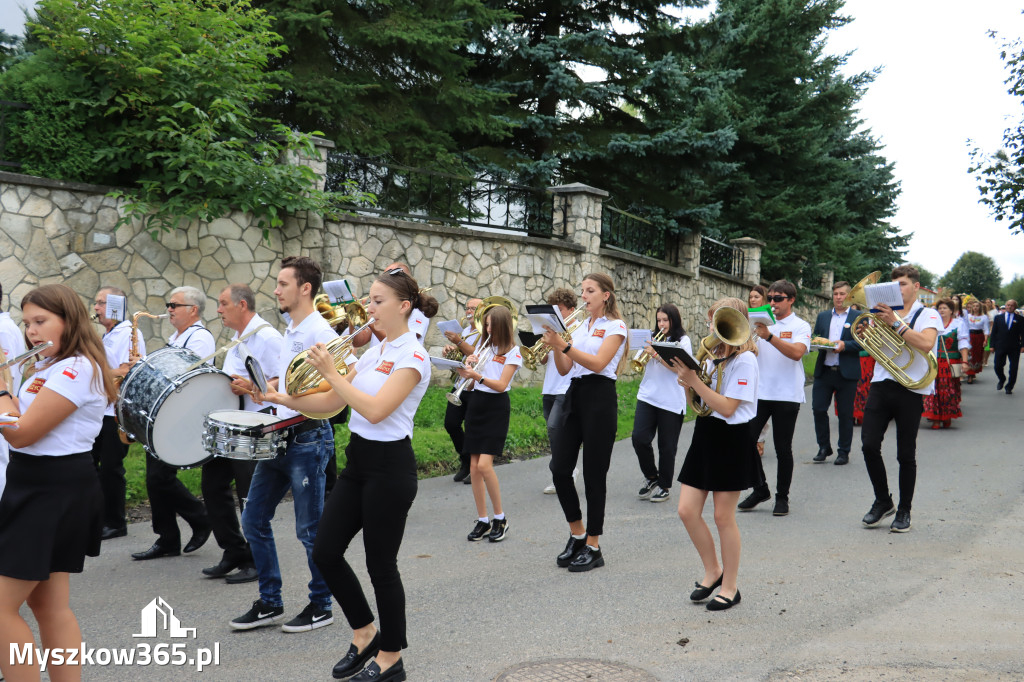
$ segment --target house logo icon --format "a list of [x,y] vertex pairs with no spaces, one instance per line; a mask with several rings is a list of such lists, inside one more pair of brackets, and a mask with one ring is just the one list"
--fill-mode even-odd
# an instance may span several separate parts
[[173,609],[163,598],[158,596],[141,610],[141,632],[132,636],[138,638],[150,638],[157,637],[159,631],[166,631],[171,638],[183,638],[189,636],[196,639],[196,627],[188,628],[182,627],[180,621],[173,613]]

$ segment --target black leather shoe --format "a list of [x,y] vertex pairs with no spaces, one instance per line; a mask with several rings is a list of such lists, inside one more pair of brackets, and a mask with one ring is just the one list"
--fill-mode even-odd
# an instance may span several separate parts
[[770,499],[771,497],[770,492],[766,490],[760,490],[756,488],[747,497],[738,504],[737,508],[742,511],[749,511],[753,509],[759,504]]
[[101,533],[101,540],[107,540],[120,537],[123,537],[127,535],[127,531],[126,527],[115,528],[115,527],[104,526]]
[[217,565],[210,567],[204,568],[200,571],[206,576],[212,578],[223,578],[240,566],[238,562],[223,559]]
[[845,465],[849,463],[849,455],[846,453],[839,453],[839,454],[834,462],[834,465]]
[[827,458],[833,454],[831,448],[819,448],[819,451],[813,459],[814,462],[820,463],[825,462]]
[[404,669],[402,659],[400,659],[386,670],[382,672],[376,661],[370,663],[362,672],[351,678],[351,682],[403,682],[407,679]]
[[737,591],[733,598],[731,599],[725,597],[720,594],[707,604],[706,609],[710,611],[715,611],[726,610],[741,602],[741,596],[738,590]]
[[883,502],[875,501],[867,514],[863,517],[862,524],[867,527],[872,527],[876,526],[885,518],[895,513],[895,508],[891,498]]
[[556,557],[556,563],[558,567],[568,567],[579,552],[582,550],[586,543],[586,538],[576,539],[570,535],[569,539],[564,550]]
[[346,680],[350,678],[363,670],[368,660],[379,652],[380,645],[379,640],[379,632],[377,632],[369,644],[364,648],[363,652],[359,652],[355,644],[351,644],[347,654],[332,668],[332,676],[336,679]]
[[789,510],[788,497],[777,496],[773,511],[773,516],[784,516],[789,514]]
[[467,478],[470,474],[469,469],[460,468],[454,476],[454,482],[458,482],[462,481]]
[[207,541],[211,534],[211,530],[209,526],[206,526],[197,530],[194,529],[192,537],[185,546],[183,550],[184,553],[190,553],[195,551],[202,547]]
[[1005,382],[1005,380],[999,380],[997,384],[997,391],[1002,390],[1004,386]]
[[605,565],[602,553],[600,549],[585,545],[583,549],[578,553],[568,567],[568,572],[585,572]]
[[691,601],[698,602],[702,601],[710,597],[714,590],[721,586],[724,576],[724,572],[710,587],[703,586],[700,582],[695,582],[695,590],[691,593],[690,598]]
[[1012,394],[1012,389],[1010,388],[1006,388],[1005,390],[1005,394],[1010,395]]
[[173,550],[165,548],[155,542],[150,548],[144,551],[132,553],[131,555],[134,560],[147,560],[165,557],[178,556],[182,553],[177,549]]
[[241,566],[238,571],[225,577],[225,582],[228,584],[236,584],[252,582],[258,580],[259,576],[256,568],[252,564]]

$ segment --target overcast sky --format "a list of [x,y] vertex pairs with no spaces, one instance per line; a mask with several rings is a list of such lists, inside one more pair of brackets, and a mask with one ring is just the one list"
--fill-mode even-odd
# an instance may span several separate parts
[[[903,187],[894,223],[903,233],[913,233],[907,258],[941,276],[965,250],[979,251],[995,259],[1006,282],[1016,274],[1024,275],[1024,235],[1011,235],[1005,223],[997,224],[980,203],[975,180],[967,173],[970,140],[987,151],[998,148],[1004,128],[1024,118],[1024,104],[1006,94],[1004,65],[999,58],[1000,43],[986,35],[991,28],[1007,39],[1024,35],[1024,22],[1019,3],[1008,0],[977,0],[967,5],[949,0],[847,0],[845,12],[855,21],[830,35],[828,48],[835,53],[854,51],[848,66],[849,74],[882,66],[883,70],[862,101],[861,116],[884,145],[883,155],[895,163],[895,172]],[[0,0],[0,28],[17,35],[23,32],[21,9],[29,0]]]

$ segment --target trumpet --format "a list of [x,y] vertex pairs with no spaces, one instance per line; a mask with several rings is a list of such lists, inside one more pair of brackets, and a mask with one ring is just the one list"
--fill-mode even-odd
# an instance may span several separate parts
[[[329,391],[330,387],[321,374],[307,362],[308,349],[297,354],[290,362],[284,378],[287,394],[296,397]],[[346,359],[352,352],[353,341],[358,334],[375,322],[374,318],[368,318],[364,324],[350,334],[333,339],[325,345],[331,355],[336,369],[340,375],[344,376],[348,370]],[[332,412],[320,413],[299,411],[311,419],[327,419],[341,412],[342,408]]]
[[[635,372],[642,372],[652,356],[652,355],[643,349],[638,352],[630,362],[631,369]],[[665,331],[659,330],[652,339],[652,343],[664,341],[667,335]]]
[[[704,361],[713,355],[715,348],[722,343],[732,346],[740,346],[748,341],[752,332],[747,316],[734,308],[722,307],[715,311],[711,324],[711,333],[700,341],[699,346],[694,358],[701,366],[698,376],[703,383],[710,386],[713,376],[716,380],[716,392],[720,392],[724,364],[719,362],[713,372],[709,374],[704,369]],[[688,389],[688,402],[698,416],[707,417],[713,410],[704,403],[695,391]]]
[[[468,378],[464,378],[456,385],[455,390],[446,396],[448,402],[456,406],[462,406],[461,396],[462,392],[473,380]],[[491,355],[493,355],[493,345],[488,345],[480,354],[474,369],[480,368],[491,359]]]
[[[524,366],[531,370],[535,370],[539,364],[540,360],[549,350],[543,339],[539,339],[531,348],[520,349],[524,362]],[[586,303],[579,306],[566,318],[563,321],[566,327],[566,331],[561,333],[562,338],[567,341],[571,341],[571,336],[582,323],[584,319],[586,311]]]

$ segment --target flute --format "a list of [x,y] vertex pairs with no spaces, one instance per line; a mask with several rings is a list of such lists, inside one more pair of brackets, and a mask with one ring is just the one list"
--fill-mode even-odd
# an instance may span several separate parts
[[53,345],[53,341],[47,341],[36,346],[22,354],[0,365],[0,370],[4,369],[28,358]]

